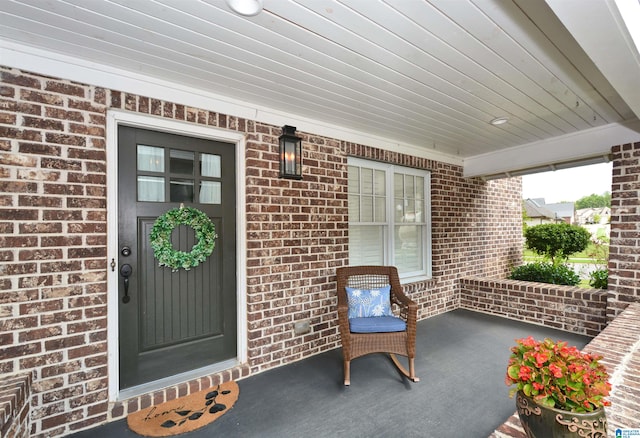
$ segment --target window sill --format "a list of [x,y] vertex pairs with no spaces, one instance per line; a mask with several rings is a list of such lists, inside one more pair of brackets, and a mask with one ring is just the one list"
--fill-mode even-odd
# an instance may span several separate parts
[[409,277],[400,279],[400,284],[404,285],[421,282],[429,282],[434,280],[433,277],[425,276],[427,275],[423,275],[421,276]]

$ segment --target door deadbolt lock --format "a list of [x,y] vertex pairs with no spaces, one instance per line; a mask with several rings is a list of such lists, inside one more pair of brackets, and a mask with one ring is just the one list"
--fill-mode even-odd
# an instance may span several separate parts
[[124,256],[126,257],[131,255],[131,251],[130,247],[126,246],[124,246],[123,248],[122,246],[121,252],[122,256]]

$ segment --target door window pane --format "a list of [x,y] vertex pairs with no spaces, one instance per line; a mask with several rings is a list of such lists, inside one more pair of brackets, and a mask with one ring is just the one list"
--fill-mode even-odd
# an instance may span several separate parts
[[201,172],[201,176],[208,177],[221,178],[221,159],[219,155],[201,154],[200,159]]
[[221,204],[221,183],[214,181],[202,181],[200,184],[199,202],[203,204]]
[[165,180],[163,177],[141,176],[137,176],[137,200],[143,202],[164,202],[165,195],[164,192]]
[[164,148],[141,145],[137,145],[137,168],[139,171],[164,172]]
[[189,175],[193,175],[194,171],[194,159],[195,155],[193,151],[189,151],[175,150],[173,148],[170,152],[170,169],[171,173],[178,174]]
[[172,179],[170,185],[170,202],[193,202],[194,196],[194,180],[178,179]]

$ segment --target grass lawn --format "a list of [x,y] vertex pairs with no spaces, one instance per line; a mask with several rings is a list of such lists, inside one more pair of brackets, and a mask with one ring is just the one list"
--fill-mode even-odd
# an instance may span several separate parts
[[[578,254],[574,254],[568,259],[568,263],[583,264],[597,264],[601,265],[606,266],[606,263],[598,263],[595,259],[584,256],[579,256]],[[523,256],[525,262],[544,261],[544,257],[540,256],[529,250],[525,250]]]

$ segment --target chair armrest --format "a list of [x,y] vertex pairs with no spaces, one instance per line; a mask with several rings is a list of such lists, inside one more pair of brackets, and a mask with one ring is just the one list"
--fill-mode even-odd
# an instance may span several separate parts
[[349,331],[348,306],[349,305],[338,305],[338,319],[339,327],[341,331],[344,330]]
[[394,290],[391,297],[392,301],[402,307],[408,307],[412,304],[418,305],[401,291],[403,290]]
[[417,312],[418,306],[416,302],[412,300],[404,294],[401,288],[392,289],[392,302],[395,302],[400,308],[400,316],[407,323],[408,331],[411,335],[415,336],[417,321]]

